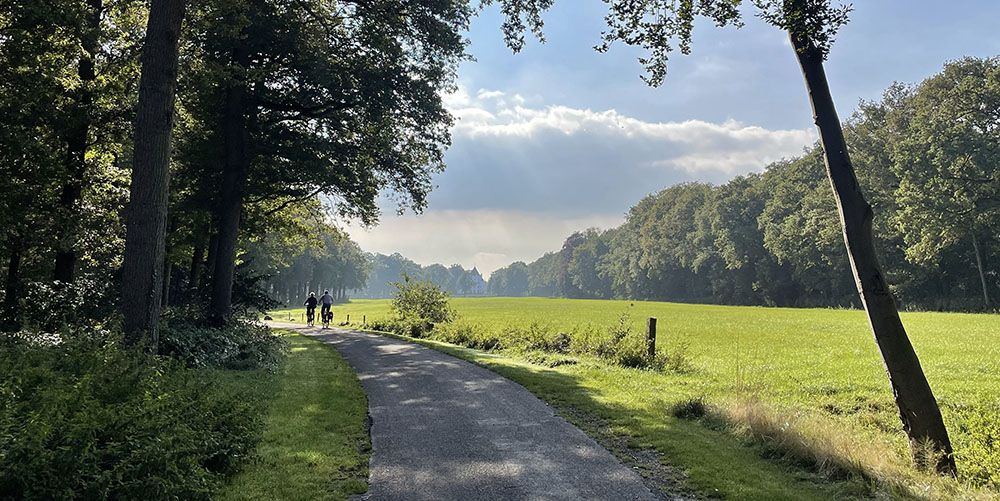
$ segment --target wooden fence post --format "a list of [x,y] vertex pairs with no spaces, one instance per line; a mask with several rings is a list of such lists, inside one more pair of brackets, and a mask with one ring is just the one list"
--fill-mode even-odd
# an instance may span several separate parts
[[650,361],[655,360],[656,327],[657,323],[657,317],[649,317],[647,327],[647,356]]
[[350,314],[347,314],[346,319],[346,323],[349,324],[350,324]]

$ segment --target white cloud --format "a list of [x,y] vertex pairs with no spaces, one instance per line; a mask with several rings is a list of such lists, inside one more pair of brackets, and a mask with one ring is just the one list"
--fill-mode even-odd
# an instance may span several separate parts
[[372,229],[366,229],[356,226],[348,226],[347,231],[364,250],[388,254],[398,252],[423,265],[438,263],[448,265],[457,263],[467,268],[475,266],[486,276],[499,268],[519,260],[531,262],[546,252],[558,250],[567,236],[575,231],[591,227],[609,228],[621,224],[622,216],[597,215],[566,218],[558,216],[510,210],[489,210],[445,211],[430,210],[422,215],[386,216],[378,226]]
[[485,88],[472,92],[462,87],[443,97],[447,107],[459,119],[453,130],[453,145],[446,157],[448,169],[434,180],[437,186],[428,198],[429,208],[425,215],[396,217],[389,209],[379,226],[371,230],[349,227],[350,234],[365,250],[386,253],[398,252],[422,264],[477,266],[485,275],[516,260],[531,261],[548,251],[558,250],[569,233],[593,226],[608,228],[621,223],[627,210],[644,196],[679,182],[694,181],[723,182],[742,173],[761,170],[770,162],[799,153],[815,140],[812,130],[772,130],[731,120],[718,123],[700,120],[664,122],[643,121],[612,110],[599,111],[547,104],[542,100]]
[[677,122],[647,122],[623,115],[614,110],[597,111],[556,105],[534,108],[524,106],[524,99],[518,94],[510,98],[502,91],[480,89],[474,99],[461,87],[453,101],[462,105],[449,108],[459,119],[453,131],[456,144],[506,139],[520,140],[516,146],[522,150],[534,148],[545,149],[547,145],[538,143],[555,134],[580,139],[581,144],[589,144],[592,149],[612,148],[620,152],[622,162],[642,166],[674,167],[690,173],[706,172],[732,175],[761,170],[768,164],[782,158],[800,153],[803,147],[815,141],[816,135],[813,129],[772,130],[731,120],[720,123],[692,120]]
[[506,95],[501,91],[494,90],[480,89],[477,93],[477,98],[481,100],[486,100],[500,98]]

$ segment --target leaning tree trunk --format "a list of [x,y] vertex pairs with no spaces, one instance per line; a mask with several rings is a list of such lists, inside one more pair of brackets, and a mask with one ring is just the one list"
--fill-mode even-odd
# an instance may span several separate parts
[[938,472],[955,475],[956,470],[951,443],[937,403],[899,316],[895,302],[883,275],[876,254],[873,235],[873,211],[863,195],[850,160],[842,129],[829,88],[823,65],[823,54],[807,39],[792,35],[791,40],[802,69],[824,152],[824,159],[837,204],[849,257],[857,288],[886,368],[904,429],[908,436],[915,461],[921,463],[931,459],[924,455],[928,444],[939,457],[934,458]]
[[978,240],[974,231],[972,237],[972,238],[978,272],[981,283],[982,291],[984,302],[984,310],[988,311],[990,307],[990,301],[988,292],[988,288],[983,267],[980,248],[979,249]]
[[221,325],[227,323],[232,314],[232,294],[235,266],[236,250],[242,207],[244,189],[248,175],[249,163],[247,119],[247,86],[243,70],[249,66],[249,58],[245,45],[242,41],[233,54],[233,64],[241,69],[240,74],[232,78],[226,90],[225,109],[223,121],[225,160],[220,200],[218,206],[218,236],[208,316],[211,323]]
[[93,91],[92,86],[96,78],[95,57],[99,49],[101,18],[103,10],[103,0],[87,0],[89,10],[87,22],[81,38],[83,53],[80,58],[77,71],[81,83],[71,119],[72,123],[66,135],[66,149],[65,165],[67,177],[63,185],[58,207],[60,224],[58,231],[53,279],[64,282],[73,282],[77,258],[76,246],[80,225],[80,204],[86,172],[86,155],[92,119]]
[[130,198],[126,213],[126,238],[122,276],[122,295],[121,304],[125,342],[130,345],[142,345],[151,352],[157,349],[165,238],[173,116],[178,67],[178,44],[186,0],[153,0],[151,4],[143,53],[135,127],[133,168],[130,189]]

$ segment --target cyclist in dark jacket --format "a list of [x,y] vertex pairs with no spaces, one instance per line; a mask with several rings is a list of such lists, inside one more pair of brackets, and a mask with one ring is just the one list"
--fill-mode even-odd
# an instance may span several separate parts
[[310,326],[314,325],[315,311],[318,301],[314,293],[310,293],[308,298],[304,304],[307,309],[307,321]]

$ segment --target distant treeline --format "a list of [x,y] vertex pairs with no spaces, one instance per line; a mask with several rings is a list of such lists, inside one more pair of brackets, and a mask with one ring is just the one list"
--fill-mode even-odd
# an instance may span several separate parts
[[366,253],[343,232],[335,227],[323,225],[317,237],[301,247],[271,272],[267,288],[272,297],[287,305],[297,306],[312,292],[319,294],[328,289],[336,299],[343,301],[352,298],[391,298],[396,290],[392,284],[403,280],[404,276],[432,282],[450,294],[462,296],[486,295],[486,282],[476,268],[468,270],[457,264],[448,267],[438,264],[422,266],[396,253],[392,255]]
[[[591,229],[570,235],[558,252],[549,253],[529,264],[517,262],[493,273],[488,284],[488,294],[503,296],[555,296],[577,298],[625,298],[774,306],[859,306],[835,204],[818,144],[797,158],[774,163],[761,174],[742,175],[719,187],[697,182],[673,186],[642,200],[629,211],[624,225],[605,231]],[[847,122],[845,130],[860,183],[875,212],[874,229],[880,258],[894,294],[904,308],[960,310],[992,309],[992,300],[1000,295],[1000,108],[1000,71],[997,59],[968,59],[948,64],[943,72],[914,87],[895,84],[880,102],[864,103]]]
[[391,298],[396,290],[392,283],[401,281],[405,275],[422,280],[428,280],[451,294],[461,296],[486,295],[486,282],[476,268],[468,270],[457,264],[446,267],[440,264],[422,266],[396,253],[391,255],[375,254],[369,255],[370,273],[364,287],[354,292],[352,296],[360,298]]

